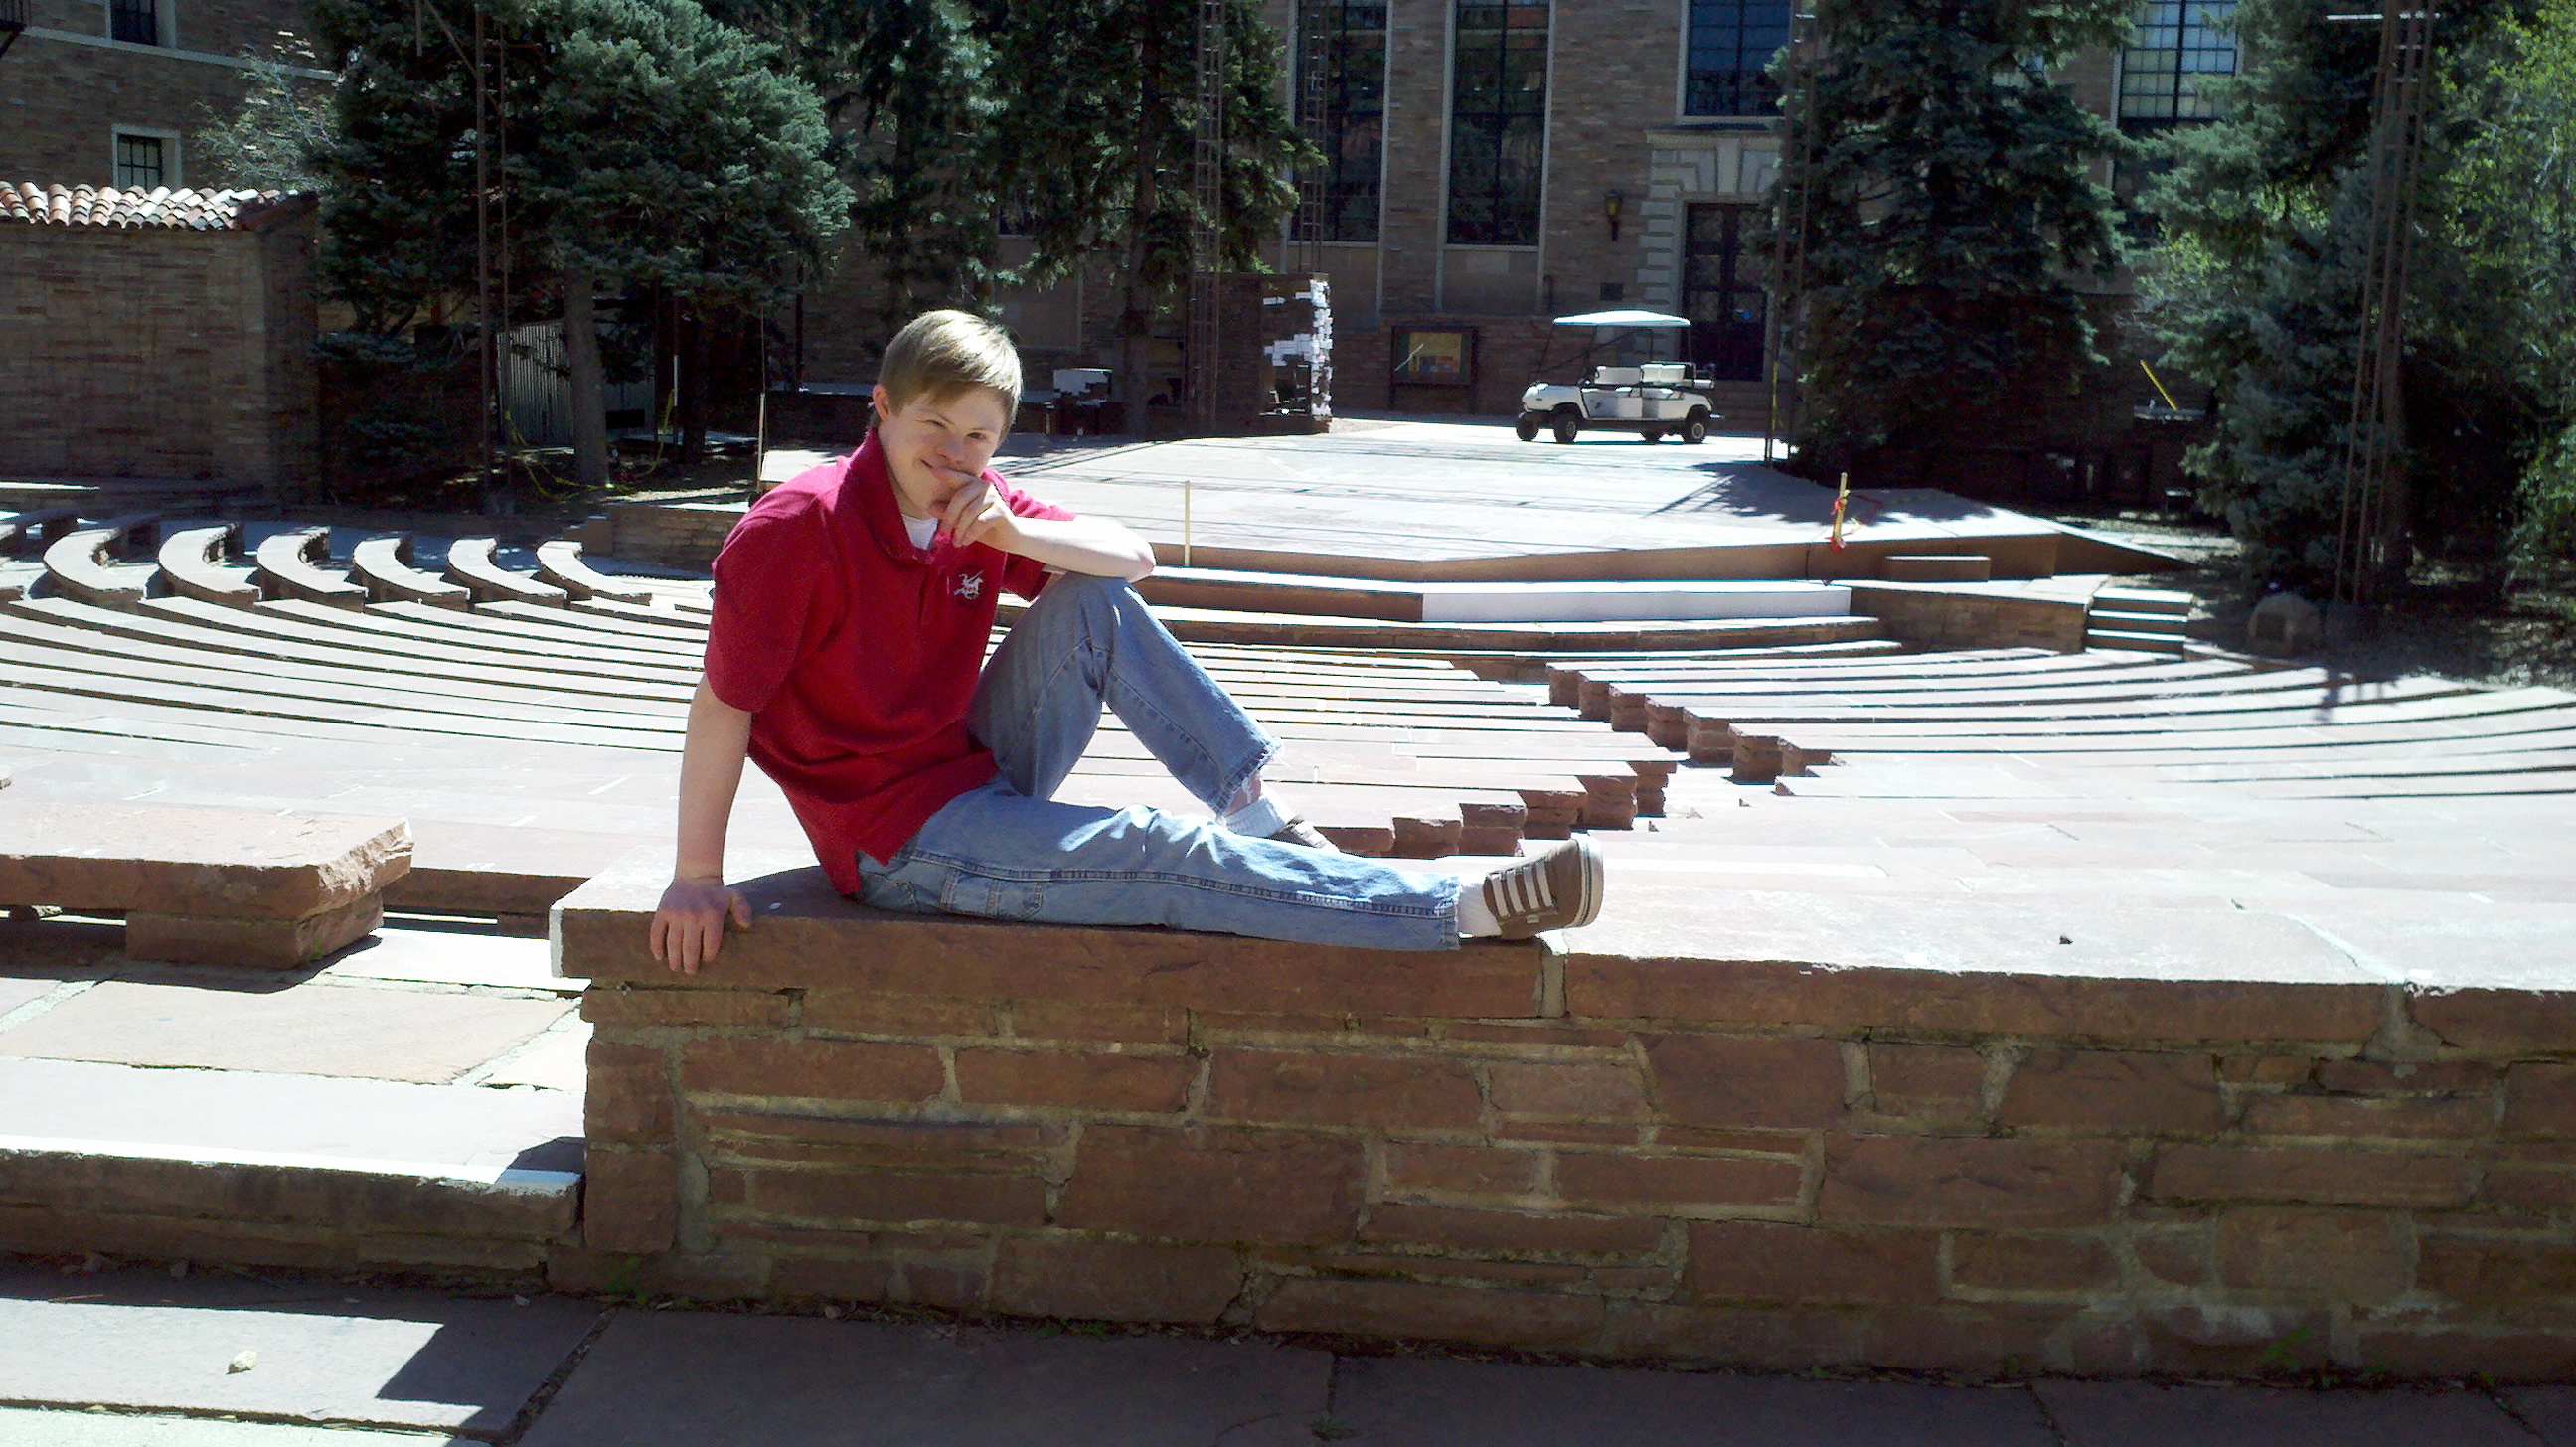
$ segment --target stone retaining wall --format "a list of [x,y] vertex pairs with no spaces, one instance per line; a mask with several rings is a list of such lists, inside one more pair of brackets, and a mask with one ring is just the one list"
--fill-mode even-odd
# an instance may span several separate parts
[[868,914],[800,870],[753,882],[757,922],[707,975],[670,977],[642,952],[653,882],[597,879],[557,913],[563,970],[592,977],[586,1248],[555,1256],[564,1287],[622,1283],[698,1296],[915,1302],[962,1311],[1194,1323],[1762,1366],[2254,1375],[2324,1366],[2540,1380],[2576,1369],[2576,1007],[2568,997],[2482,990],[2417,996],[2389,986],[2068,978],[1555,954],[1534,943],[1404,956],[1142,931],[1069,930]]
[[607,546],[599,550],[620,560],[663,567],[707,569],[731,530],[748,509],[744,503],[610,503],[607,509],[610,534]]

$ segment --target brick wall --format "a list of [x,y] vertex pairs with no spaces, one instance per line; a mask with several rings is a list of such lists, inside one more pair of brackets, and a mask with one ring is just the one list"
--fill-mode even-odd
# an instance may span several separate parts
[[753,882],[757,928],[732,940],[717,971],[679,981],[642,954],[653,881],[594,881],[558,912],[562,966],[592,979],[586,1248],[556,1255],[557,1282],[578,1290],[612,1279],[698,1296],[911,1302],[960,1311],[1193,1323],[1757,1366],[2249,1375],[2322,1366],[2544,1380],[2576,1369],[2576,1004],[2558,994],[1845,969],[1547,952],[1533,943],[1410,958],[1184,935],[864,916],[801,871]]
[[232,230],[46,225],[0,221],[0,412],[12,420],[0,443],[0,468],[32,476],[118,476],[255,481],[289,494],[314,475],[318,398],[310,349],[316,330],[310,276],[314,229],[310,203],[298,202],[271,210],[253,227]]

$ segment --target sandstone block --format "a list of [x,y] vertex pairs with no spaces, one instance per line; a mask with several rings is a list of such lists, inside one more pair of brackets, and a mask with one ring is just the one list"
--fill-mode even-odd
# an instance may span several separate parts
[[1222,1050],[1212,1065],[1208,1110],[1217,1117],[1247,1121],[1411,1129],[1471,1127],[1477,1122],[1480,1106],[1476,1084],[1463,1061],[1441,1059],[1291,1051]]
[[1288,1132],[1246,1129],[1095,1126],[1084,1129],[1074,1173],[1059,1202],[1055,1219],[1062,1226],[1202,1243],[1323,1244],[1348,1239],[1356,1223],[1364,1178],[1359,1143]]
[[749,1037],[700,1039],[682,1047],[681,1086],[687,1091],[736,1095],[884,1101],[920,1100],[939,1094],[945,1083],[936,1051],[928,1046],[814,1039],[795,1040]]
[[2456,1156],[2298,1147],[2241,1147],[2168,1144],[2158,1148],[2146,1182],[2146,1194],[2159,1199],[2231,1200],[2390,1207],[2451,1207],[2469,1199],[2473,1172],[2469,1161]]
[[1490,1096],[1496,1110],[1508,1115],[1569,1119],[1624,1120],[1640,1118],[1647,1113],[1643,1085],[1636,1071],[1626,1065],[1533,1063],[1504,1061],[1486,1067]]
[[1803,1226],[1712,1222],[1691,1226],[1687,1282],[1694,1295],[1704,1301],[1889,1303],[1937,1300],[1937,1234],[1926,1231],[1842,1231]]
[[2037,1052],[2017,1069],[2008,1085],[1999,1118],[2003,1124],[2126,1133],[2215,1131],[2225,1124],[2212,1058],[2205,1054],[2073,1050]]
[[2481,1306],[2552,1301],[2563,1307],[2576,1306],[2576,1247],[2549,1242],[2481,1240],[2433,1237],[2423,1240],[2415,1277],[2416,1285],[2453,1301]]
[[11,803],[0,805],[0,901],[157,912],[195,919],[295,920],[345,909],[378,895],[411,866],[411,832],[402,820],[127,804]]
[[2508,1076],[2508,1091],[2503,1126],[2507,1133],[2546,1137],[2576,1137],[2576,1065],[2547,1063],[2523,1063],[2512,1066]]
[[1634,1217],[1525,1213],[1383,1202],[1372,1205],[1358,1237],[1363,1241],[1444,1247],[1472,1251],[1631,1255],[1654,1250],[1661,1237],[1660,1222]]
[[1002,1243],[995,1255],[990,1294],[994,1307],[1014,1314],[1106,1320],[1212,1323],[1240,1292],[1243,1272],[1235,1253],[1225,1250],[1062,1240],[1017,1239]]
[[370,895],[336,908],[297,918],[269,919],[180,915],[130,910],[126,916],[125,946],[128,957],[173,963],[223,965],[268,969],[287,969],[318,960],[373,932],[382,923],[382,897]]
[[592,1251],[643,1256],[668,1251],[675,1240],[679,1214],[677,1163],[672,1156],[656,1152],[593,1149],[588,1155],[584,1170],[583,1241]]
[[1843,1138],[1829,1141],[1825,1176],[1817,1210],[1822,1221],[1837,1223],[2000,1229],[2080,1226],[2106,1219],[2116,1198],[2121,1176],[2117,1143],[1896,1137]]
[[777,992],[723,989],[629,989],[613,987],[595,987],[584,991],[580,1010],[585,1021],[614,1028],[698,1027],[783,1029],[789,1021],[790,998]]
[[586,1092],[584,1100],[585,1136],[595,1142],[659,1144],[674,1139],[674,1113],[667,1054],[661,1047],[615,1043],[595,1037],[587,1045]]
[[1197,1060],[1183,1055],[1152,1056],[1048,1050],[959,1049],[954,1059],[960,1094],[967,1102],[1066,1107],[1105,1111],[1171,1113],[1181,1110],[1199,1067]]
[[2493,1135],[2497,1115],[2491,1100],[2284,1094],[2256,1099],[2247,1106],[2243,1123],[2248,1132],[2265,1135],[2339,1138],[2465,1139]]
[[1985,1058],[1974,1050],[1950,1046],[1874,1043],[1868,1046],[1872,1104],[1882,1114],[1958,1120],[1976,1116],[1987,1069]]
[[1956,1286],[1990,1290],[2046,1292],[2090,1291],[2116,1284],[2118,1273],[2107,1246],[2097,1237],[1962,1233],[1953,1238],[1951,1280]]
[[1670,1035],[1648,1038],[1647,1051],[1657,1099],[1664,1117],[1690,1124],[1763,1127],[1828,1126],[1841,1116],[1845,1079],[1839,1046],[1832,1040],[1708,1035]]
[[[853,1171],[810,1169],[754,1169],[741,1171],[742,1209],[758,1216],[840,1227],[921,1222],[956,1222],[1032,1228],[1044,1222],[1045,1183],[1033,1175],[923,1171]],[[710,1172],[710,1198],[715,1196],[714,1172]]]
[[1684,1210],[1733,1206],[1784,1207],[1797,1202],[1803,1173],[1797,1163],[1780,1160],[1564,1152],[1559,1155],[1556,1172],[1557,1194],[1569,1201],[1609,1207],[1659,1206]]
[[1398,1189],[1422,1189],[1481,1194],[1522,1194],[1534,1190],[1540,1155],[1532,1150],[1402,1143],[1390,1143],[1387,1150],[1388,1183]]
[[2403,1220],[2389,1213],[2261,1208],[2228,1211],[2218,1222],[2217,1265],[2226,1285],[2323,1297],[2339,1301],[2374,1303],[2390,1300],[2406,1290],[2413,1272]]

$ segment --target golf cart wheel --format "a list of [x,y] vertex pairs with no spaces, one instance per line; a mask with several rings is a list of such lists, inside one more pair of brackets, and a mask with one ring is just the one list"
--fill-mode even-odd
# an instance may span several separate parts
[[1659,443],[1665,434],[1661,428],[1645,428],[1640,431],[1641,440],[1650,445]]
[[1551,425],[1554,438],[1559,444],[1569,444],[1574,441],[1580,429],[1579,416],[1570,407],[1554,414]]
[[1705,441],[1709,430],[1709,415],[1704,411],[1694,411],[1685,421],[1681,429],[1681,440],[1687,444],[1698,444]]
[[1515,424],[1515,432],[1518,439],[1524,442],[1531,442],[1536,440],[1542,425],[1542,419],[1539,414],[1524,412],[1517,417]]

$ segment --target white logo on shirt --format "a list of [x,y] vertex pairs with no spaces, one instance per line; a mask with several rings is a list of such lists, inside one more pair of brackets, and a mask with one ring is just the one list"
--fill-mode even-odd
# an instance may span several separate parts
[[955,598],[962,603],[972,603],[979,600],[983,592],[984,576],[981,572],[960,574],[955,580],[952,591]]

